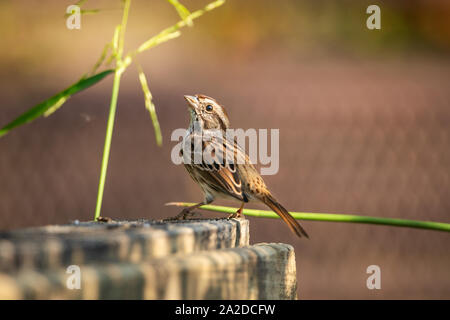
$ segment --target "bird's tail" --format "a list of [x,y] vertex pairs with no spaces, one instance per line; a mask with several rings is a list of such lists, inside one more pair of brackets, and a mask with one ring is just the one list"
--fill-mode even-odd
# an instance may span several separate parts
[[281,218],[298,237],[300,237],[305,236],[306,238],[310,238],[306,232],[300,225],[289,213],[289,212],[270,195],[265,195],[262,200],[269,207],[277,214],[281,217]]

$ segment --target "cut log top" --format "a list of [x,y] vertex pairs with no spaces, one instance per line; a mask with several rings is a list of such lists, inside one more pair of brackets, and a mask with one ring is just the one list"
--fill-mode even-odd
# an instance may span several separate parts
[[[125,221],[114,221],[106,223],[90,222],[75,222],[70,224],[40,227],[0,233],[0,299],[47,299],[51,298],[66,299],[276,299],[292,299],[296,297],[296,281],[295,258],[293,248],[285,244],[265,244],[249,245],[249,221],[244,219],[211,219],[162,222],[145,220]],[[68,271],[74,265],[80,269],[80,287],[73,289],[67,282],[72,273]]]
[[47,269],[63,267],[72,264],[83,264],[108,261],[135,262],[177,254],[185,254],[203,250],[241,247],[249,244],[249,225],[247,220],[239,219],[212,219],[210,220],[191,220],[167,222],[143,220],[127,221],[114,221],[106,223],[85,222],[25,229],[0,234],[0,271],[12,271],[24,268]]

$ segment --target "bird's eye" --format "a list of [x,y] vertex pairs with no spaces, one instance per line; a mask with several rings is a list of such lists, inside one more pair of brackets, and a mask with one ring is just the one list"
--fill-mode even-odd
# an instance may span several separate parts
[[207,105],[205,109],[207,110],[205,111],[211,112],[213,110],[213,106],[211,105]]

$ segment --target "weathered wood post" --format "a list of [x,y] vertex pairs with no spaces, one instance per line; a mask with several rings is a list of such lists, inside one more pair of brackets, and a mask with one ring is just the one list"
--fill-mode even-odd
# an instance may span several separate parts
[[164,222],[142,220],[134,221],[115,221],[107,223],[78,222],[66,225],[40,227],[0,233],[0,299],[296,299],[296,267],[293,247],[286,244],[264,243],[249,245],[249,221],[244,219],[217,219],[213,220],[195,220]]

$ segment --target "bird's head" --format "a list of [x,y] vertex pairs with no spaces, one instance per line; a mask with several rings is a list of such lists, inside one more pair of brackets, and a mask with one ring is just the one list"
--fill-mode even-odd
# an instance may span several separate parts
[[190,123],[192,126],[194,122],[198,121],[200,124],[202,129],[213,129],[226,130],[230,125],[228,117],[224,107],[219,104],[216,100],[210,97],[200,94],[193,95],[195,96],[185,95],[184,97],[188,103],[190,114]]

